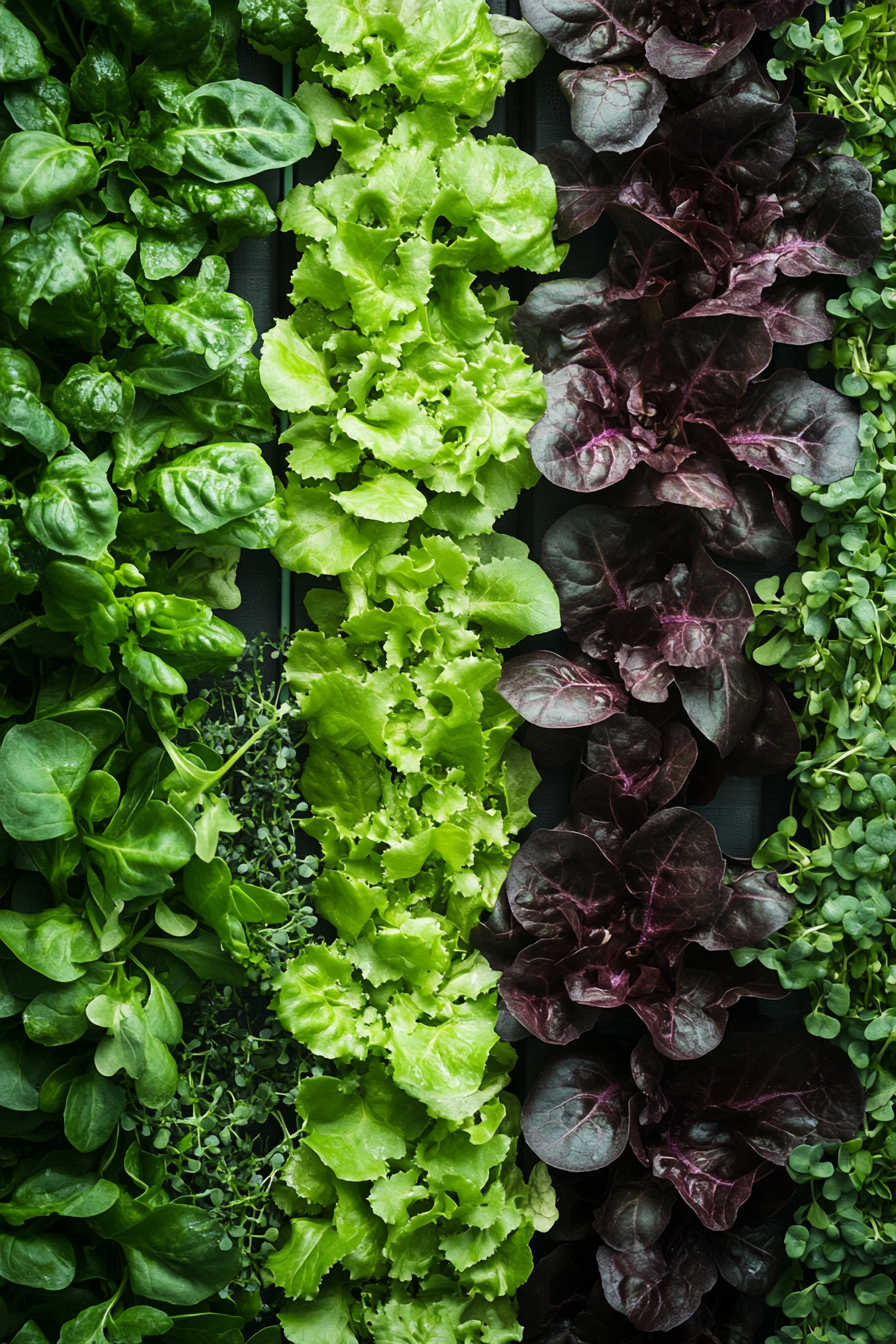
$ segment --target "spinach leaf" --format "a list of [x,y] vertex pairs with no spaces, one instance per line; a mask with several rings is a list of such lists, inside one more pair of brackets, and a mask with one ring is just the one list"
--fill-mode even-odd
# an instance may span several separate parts
[[25,219],[41,209],[68,201],[96,187],[99,177],[99,164],[90,148],[72,143],[59,136],[43,131],[22,131],[9,136],[0,148],[0,211],[13,219]]
[[162,133],[161,146],[199,177],[208,182],[225,183],[271,168],[284,166],[306,157],[315,145],[313,131],[305,114],[264,87],[233,78],[208,84],[187,95],[178,106],[178,125]]
[[74,833],[73,809],[96,754],[96,748],[85,735],[75,729],[50,720],[11,726],[0,746],[0,821],[11,836],[23,840],[43,840]]

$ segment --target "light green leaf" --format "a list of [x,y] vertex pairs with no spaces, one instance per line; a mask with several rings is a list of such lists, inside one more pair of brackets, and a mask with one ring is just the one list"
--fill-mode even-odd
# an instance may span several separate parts
[[426,499],[414,485],[404,477],[395,474],[383,473],[372,480],[337,495],[338,503],[345,512],[364,518],[384,522],[406,522],[421,515],[427,504]]
[[260,368],[262,384],[276,407],[291,412],[305,412],[314,407],[329,408],[337,395],[329,380],[329,367],[326,357],[301,337],[291,319],[277,319],[274,328],[264,334]]

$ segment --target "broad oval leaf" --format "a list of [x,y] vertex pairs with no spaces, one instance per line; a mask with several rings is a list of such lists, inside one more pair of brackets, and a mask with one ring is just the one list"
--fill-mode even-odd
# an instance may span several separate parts
[[627,887],[641,902],[639,920],[643,938],[650,939],[688,930],[714,922],[722,900],[721,885],[725,869],[724,860],[714,828],[702,817],[683,808],[667,807],[654,814],[628,841],[622,851],[622,869]]
[[597,65],[587,70],[571,70],[562,72],[559,78],[560,87],[570,104],[573,130],[584,143],[597,151],[622,153],[643,145],[659,123],[662,110],[668,100],[664,81],[647,68],[629,69]]
[[669,78],[680,80],[697,78],[711,73],[727,64],[746,46],[756,29],[756,22],[752,15],[742,10],[727,9],[717,16],[711,31],[702,42],[686,41],[679,38],[665,25],[653,30],[645,45],[645,54],[652,67]]
[[48,73],[50,65],[35,34],[18,19],[5,6],[0,9],[0,81],[7,83],[37,79]]
[[470,617],[481,626],[483,634],[500,648],[512,645],[528,636],[546,633],[559,627],[560,617],[557,596],[549,579],[538,565],[527,558],[511,556],[496,558],[472,569],[465,588]]
[[608,1303],[641,1330],[648,1332],[671,1330],[692,1318],[700,1306],[703,1296],[716,1283],[717,1271],[707,1244],[694,1227],[675,1228],[650,1248],[627,1251],[615,1251],[605,1247],[598,1247],[597,1258],[601,1281]]
[[0,822],[14,839],[37,841],[73,834],[75,829],[73,809],[96,754],[96,748],[84,734],[52,720],[39,720],[31,723],[13,725],[0,744]]
[[119,514],[116,496],[107,478],[108,458],[91,460],[79,450],[72,448],[55,458],[41,471],[35,491],[22,501],[22,513],[27,531],[47,548],[60,554],[77,556],[91,560],[98,560],[115,537]]
[[25,219],[41,209],[68,201],[98,185],[99,165],[89,146],[73,144],[59,136],[42,131],[21,131],[8,136],[0,149],[0,211],[14,219]]
[[202,85],[184,98],[178,108],[178,125],[162,135],[163,145],[182,153],[185,166],[197,176],[208,182],[231,182],[273,168],[284,167],[308,156],[315,145],[314,133],[309,120],[300,109],[264,86],[236,79]]
[[618,872],[589,837],[571,831],[542,829],[535,832],[514,855],[507,875],[507,899],[513,915],[528,932],[540,938],[581,934],[607,917],[619,900],[623,888]]
[[122,1248],[127,1262],[134,1291],[146,1297],[180,1305],[193,1305],[218,1292],[230,1283],[239,1263],[239,1248],[235,1244],[225,1251],[220,1248],[221,1228],[216,1220],[197,1208],[184,1205],[167,1204],[152,1211],[146,1218],[122,1231],[116,1231],[114,1238]]
[[857,463],[860,450],[858,434],[859,412],[852,401],[810,379],[802,370],[780,369],[768,379],[756,384],[740,406],[735,423],[723,432],[732,453],[740,460],[755,468],[786,477],[801,475],[818,484],[828,484],[851,475]]
[[566,728],[598,723],[625,710],[629,698],[622,687],[552,652],[540,651],[523,655],[505,662],[496,689],[527,721],[543,728]]
[[217,443],[184,453],[160,469],[153,477],[153,484],[169,514],[193,533],[205,533],[251,513],[271,501],[275,494],[275,484],[272,472],[255,445],[243,443]]
[[0,1233],[0,1274],[12,1283],[48,1292],[57,1292],[66,1288],[73,1282],[76,1266],[75,1252],[67,1237],[53,1233],[30,1234],[22,1232],[17,1234]]
[[524,1136],[531,1150],[550,1166],[565,1171],[593,1171],[607,1166],[621,1156],[628,1142],[629,1126],[629,1101],[635,1090],[630,1081],[620,1077],[602,1061],[586,1053],[566,1053],[561,1057],[555,1058],[541,1071],[523,1106],[521,1122]]
[[652,0],[521,0],[522,15],[534,29],[549,41],[556,50],[569,59],[582,63],[598,60],[620,60],[639,55],[650,30],[654,7]]

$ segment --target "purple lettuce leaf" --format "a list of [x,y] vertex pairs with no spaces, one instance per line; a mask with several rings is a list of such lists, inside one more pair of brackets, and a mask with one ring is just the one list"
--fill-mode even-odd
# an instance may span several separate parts
[[556,50],[569,59],[583,64],[600,60],[620,60],[639,55],[649,32],[653,11],[653,0],[521,0],[522,15]]
[[619,684],[598,676],[587,668],[551,652],[540,651],[521,655],[504,663],[496,689],[526,721],[544,728],[568,728],[594,724],[625,711],[629,697]]
[[772,352],[772,343],[763,323],[759,319],[726,316],[714,318],[695,319],[684,317],[664,323],[656,355],[658,368],[657,387],[664,394],[669,420],[686,415],[699,415],[700,411],[736,402],[742,396],[751,380],[768,366]]
[[779,24],[798,17],[808,8],[813,0],[750,0],[746,7],[754,17],[758,28],[765,31]]
[[739,1226],[709,1239],[711,1253],[721,1276],[738,1291],[750,1296],[764,1298],[773,1288],[784,1265],[783,1229],[777,1223],[768,1222],[756,1225]]
[[620,407],[615,390],[598,370],[575,363],[548,374],[544,380],[548,408],[529,434],[533,462],[547,479],[564,489],[586,492],[603,489],[623,479],[650,450],[650,444],[641,444],[629,434],[624,404]]
[[755,719],[761,703],[762,684],[755,668],[742,655],[718,661],[711,666],[679,669],[676,680],[685,711],[696,728],[717,747],[722,757],[727,757],[748,731]]
[[669,723],[658,729],[640,717],[617,714],[594,727],[590,733],[584,762],[592,773],[580,786],[580,792],[587,784],[589,801],[602,810],[593,814],[611,820],[624,799],[642,802],[653,811],[667,803],[682,790],[697,758],[697,744],[684,725]]
[[761,967],[738,971],[729,967],[716,971],[684,967],[680,974],[677,988],[671,993],[629,998],[629,1004],[648,1028],[655,1048],[665,1057],[678,1060],[697,1059],[712,1051],[721,1043],[728,1020],[728,1009],[745,996],[766,999],[782,999],[789,992],[782,989],[777,975]]
[[564,960],[571,948],[570,940],[558,939],[541,939],[521,952],[499,983],[499,992],[505,1008],[530,1033],[542,1041],[559,1046],[568,1045],[587,1031],[601,1018],[610,1015],[601,1009],[575,1002],[566,992],[564,982],[566,966]]
[[562,368],[575,361],[594,367],[613,383],[626,380],[622,370],[637,366],[643,346],[638,314],[634,305],[608,301],[607,293],[612,293],[612,279],[605,269],[590,279],[560,279],[537,285],[513,318],[514,335],[537,367],[546,371]]
[[679,1066],[664,1087],[670,1107],[660,1132],[642,1136],[653,1175],[671,1182],[707,1228],[719,1231],[731,1228],[755,1184],[775,1166],[784,1166],[797,1145],[819,1142],[843,1142],[854,1135],[863,1117],[864,1099],[860,1082],[846,1054],[801,1030],[763,1037],[735,1034],[705,1058]]
[[566,70],[559,77],[560,88],[570,105],[573,132],[587,145],[596,150],[623,153],[642,146],[657,127],[667,99],[667,92],[662,78],[647,68],[633,69],[602,65],[595,65],[586,70]]
[[759,678],[761,689],[761,701],[757,715],[749,729],[726,759],[726,765],[731,773],[744,776],[757,776],[790,769],[800,749],[800,738],[793,716],[780,688],[769,675],[760,669],[755,669]]
[[705,1237],[694,1226],[686,1225],[670,1232],[657,1244],[645,1249],[630,1251],[615,1251],[605,1246],[598,1248],[597,1259],[604,1293],[609,1304],[636,1326],[645,1331],[670,1330],[690,1319],[700,1306],[704,1294],[715,1285],[718,1273]]
[[542,563],[559,594],[564,631],[579,643],[601,625],[600,612],[619,603],[627,603],[626,595],[630,587],[656,575],[656,539],[621,513],[590,503],[572,509],[548,530],[544,542]]
[[735,457],[753,467],[787,477],[802,475],[819,484],[828,484],[852,474],[860,451],[858,437],[859,412],[849,400],[809,379],[803,371],[782,368],[765,380],[755,384],[739,408],[736,419],[724,432],[726,442]]
[[470,944],[484,955],[492,969],[502,971],[512,964],[519,952],[531,943],[531,937],[513,915],[507,898],[506,889],[503,885],[492,911],[470,931]]
[[635,1094],[631,1080],[604,1062],[588,1054],[567,1051],[551,1060],[541,1073],[530,1091],[522,1110],[521,1123],[526,1142],[535,1154],[551,1166],[564,1171],[593,1171],[608,1166],[622,1154],[628,1142],[629,1124],[629,1100]]
[[535,151],[535,159],[549,168],[555,183],[557,195],[556,233],[559,239],[566,240],[593,226],[600,217],[607,202],[615,199],[617,192],[617,172],[606,166],[603,160],[579,140],[566,140]]
[[651,66],[665,76],[679,80],[690,79],[709,74],[725,65],[741,52],[750,40],[757,26],[752,15],[742,10],[723,10],[717,17],[710,31],[698,42],[685,41],[678,37],[665,25],[654,30],[645,45],[645,54]]
[[714,829],[705,819],[683,808],[668,807],[653,815],[626,844],[622,852],[622,870],[627,888],[641,904],[631,917],[642,944],[676,935],[689,934],[700,926],[714,923],[719,909],[725,864]]
[[603,855],[593,840],[574,832],[542,829],[531,835],[513,857],[508,873],[506,887],[509,907],[515,917],[528,932],[540,938],[566,937],[571,931],[578,939],[585,929],[601,927],[618,905],[622,883],[618,871]]
[[796,125],[792,108],[778,101],[778,95],[758,85],[711,99],[674,119],[668,144],[673,156],[681,163],[702,169],[742,189],[755,190],[775,183],[794,154],[796,146]]
[[648,1175],[639,1179],[616,1185],[602,1205],[595,1211],[594,1228],[609,1248],[620,1251],[635,1251],[649,1248],[657,1242],[668,1226],[677,1201],[672,1187]]
[[751,261],[746,276],[735,270],[730,288],[725,293],[703,300],[689,310],[689,316],[698,317],[727,314],[760,317],[773,341],[784,344],[805,345],[826,341],[833,331],[833,319],[827,315],[825,293],[817,287],[800,286],[792,282],[784,282],[768,285],[767,270],[758,279],[758,270]]
[[728,559],[743,561],[783,560],[792,557],[795,547],[787,501],[770,482],[752,471],[739,471],[730,477],[730,486],[735,502],[729,509],[695,509],[693,515],[706,548]]
[[[694,940],[710,951],[725,951],[756,944],[787,924],[794,908],[794,898],[783,890],[775,873],[750,868],[728,879],[722,887],[724,902],[712,927],[695,936]],[[759,997],[770,997],[764,993]]]

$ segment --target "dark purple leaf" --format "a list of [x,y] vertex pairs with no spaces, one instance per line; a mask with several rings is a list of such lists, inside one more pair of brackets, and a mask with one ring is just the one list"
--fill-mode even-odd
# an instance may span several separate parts
[[646,43],[645,53],[652,67],[668,77],[675,79],[690,79],[709,74],[731,61],[747,44],[755,31],[756,23],[752,16],[742,10],[723,10],[712,27],[711,33],[699,43],[679,39],[665,26],[656,29]]
[[508,903],[506,889],[502,886],[494,907],[487,917],[474,926],[470,934],[470,943],[484,955],[492,969],[503,970],[512,964],[519,951],[531,942],[531,938],[515,918]]
[[839,118],[816,113],[798,112],[795,117],[797,136],[796,154],[800,156],[822,152],[833,154],[840,148],[846,135],[847,123]]
[[589,735],[585,758],[588,768],[595,773],[592,777],[595,797],[599,788],[603,790],[608,811],[613,800],[625,797],[646,799],[654,786],[660,766],[663,742],[660,731],[641,718],[620,713],[595,726]]
[[591,503],[573,509],[549,529],[544,540],[543,565],[559,594],[564,629],[572,638],[581,639],[593,630],[597,623],[596,612],[624,601],[629,586],[655,572],[655,538],[651,539],[648,531],[633,528],[628,519],[600,505]]
[[585,63],[603,59],[617,60],[639,55],[648,34],[653,11],[653,0],[521,0],[522,15],[557,51],[574,61]]
[[828,190],[814,212],[803,222],[780,221],[771,231],[764,245],[764,255],[769,256],[783,274],[792,277],[803,277],[813,273],[844,275],[858,275],[869,265],[879,251],[881,238],[881,207],[875,196],[867,190],[853,190],[841,193]]
[[662,761],[649,794],[649,801],[653,809],[660,808],[673,799],[684,787],[696,762],[698,753],[697,743],[685,725],[673,722],[663,725],[661,730],[662,744]]
[[[733,506],[735,500],[723,471],[708,453],[697,451],[683,461],[673,473],[652,476],[649,481],[650,491],[658,501],[684,507],[694,507],[704,509],[727,509]],[[652,465],[649,456],[645,459],[647,466]],[[695,430],[703,427],[694,425]]]
[[540,651],[518,656],[505,663],[496,689],[527,721],[544,728],[567,728],[598,723],[612,715],[624,712],[628,699],[622,687],[552,652]]
[[694,513],[705,547],[727,559],[743,561],[781,560],[791,558],[795,548],[785,501],[778,500],[770,484],[755,472],[740,472],[730,481],[735,503],[727,510],[702,509]]
[[784,218],[808,215],[823,199],[835,200],[856,191],[872,192],[873,185],[869,170],[849,156],[836,154],[794,159],[782,177],[775,185],[775,193],[783,209]]
[[610,1305],[622,1313],[635,1325],[646,1331],[668,1331],[688,1320],[699,1307],[703,1296],[716,1282],[717,1271],[706,1241],[693,1227],[686,1226],[668,1233],[658,1245],[637,1251],[623,1252],[600,1246],[597,1256],[603,1290]]
[[808,8],[813,0],[750,0],[746,7],[755,18],[757,26],[762,30],[767,30],[779,24],[798,17]]
[[595,1214],[594,1226],[603,1241],[612,1249],[622,1251],[636,1251],[645,1249],[656,1243],[668,1226],[676,1202],[674,1189],[667,1184],[647,1176],[615,1188]]
[[780,688],[766,673],[756,669],[760,681],[762,698],[757,715],[749,730],[728,757],[726,763],[730,773],[745,776],[760,776],[791,768],[800,749],[800,738],[793,716]]
[[851,475],[855,467],[860,449],[858,438],[859,411],[850,400],[812,381],[803,371],[783,368],[753,387],[749,395],[741,404],[736,421],[724,434],[734,456],[753,467],[786,477],[802,475],[819,484],[827,484]]
[[702,548],[698,548],[689,571],[684,565],[674,566],[651,605],[663,630],[658,649],[674,668],[702,668],[739,655],[753,620],[752,604],[748,593],[740,582],[713,562]]
[[[649,1029],[655,1048],[666,1057],[679,1060],[700,1058],[716,1048],[722,1040],[728,1018],[728,1010],[742,997],[777,999],[788,997],[776,975],[762,967],[741,971],[730,969],[717,972],[685,968],[681,972],[677,989],[672,993],[629,999],[630,1005]],[[695,941],[704,941],[695,935]]]
[[576,139],[548,146],[533,154],[537,161],[547,166],[554,179],[557,193],[557,212],[555,224],[558,237],[564,241],[593,226],[601,215],[607,202],[615,199],[617,190],[614,174],[606,167],[592,150]]
[[521,1124],[526,1141],[535,1154],[550,1165],[564,1171],[593,1171],[607,1166],[622,1154],[627,1143],[629,1127],[628,1102],[634,1091],[630,1080],[620,1076],[602,1061],[587,1054],[571,1052],[555,1058],[543,1069],[531,1090],[522,1111]]
[[[632,1101],[633,1114],[638,1125],[645,1126],[658,1123],[668,1112],[669,1104],[664,1091],[665,1065],[649,1038],[645,1037],[637,1043],[632,1052],[630,1062],[633,1082],[641,1095]],[[648,1166],[646,1159],[642,1154],[639,1159]],[[634,1144],[634,1129],[631,1137]]]
[[748,869],[722,887],[725,901],[713,926],[694,937],[702,946],[713,951],[723,951],[755,945],[786,924],[794,909],[794,898],[782,890],[775,872]]
[[615,384],[623,368],[637,363],[641,346],[638,316],[634,305],[607,301],[606,294],[612,288],[609,273],[606,269],[589,280],[564,279],[545,282],[535,288],[513,318],[514,335],[539,369],[548,370],[564,367],[576,359],[597,368]]
[[701,410],[734,403],[742,396],[750,380],[767,367],[772,355],[772,342],[761,319],[725,316],[713,318],[681,318],[664,324],[658,354],[661,385],[667,392],[670,416],[687,415],[698,416]]
[[773,341],[785,344],[806,345],[827,340],[833,331],[833,321],[826,312],[826,299],[822,290],[815,286],[808,288],[789,282],[782,282],[766,287],[760,282],[738,284],[738,273],[735,269],[732,288],[724,294],[704,300],[689,311],[690,317],[730,314],[758,317],[763,321]]
[[714,98],[675,119],[669,141],[672,154],[682,163],[703,168],[742,189],[762,188],[776,182],[794,152],[796,144],[796,129],[793,111],[785,104],[779,103],[777,93],[768,93],[758,85],[745,90]]
[[573,131],[587,145],[597,151],[625,152],[640,147],[657,127],[668,96],[663,80],[648,69],[628,69],[596,64],[587,70],[569,70],[562,72],[559,78],[560,88],[570,105]]
[[571,949],[571,941],[560,939],[543,939],[524,949],[499,981],[499,992],[507,1009],[525,1029],[540,1040],[557,1046],[568,1045],[588,1030],[605,1014],[598,1008],[580,1004],[570,999],[565,989],[563,959]]
[[760,707],[762,694],[761,683],[754,667],[742,656],[728,658],[711,666],[699,668],[681,668],[676,675],[676,681],[686,713],[701,733],[716,745],[722,757],[726,757],[749,730]]
[[638,900],[641,908],[631,916],[644,942],[714,924],[721,901],[721,885],[724,874],[724,861],[714,829],[705,819],[683,808],[669,807],[655,814],[625,845],[622,856],[623,873],[627,887]]
[[654,1176],[669,1180],[706,1226],[719,1231],[731,1227],[757,1179],[766,1173],[766,1162],[782,1167],[800,1144],[844,1142],[856,1132],[864,1111],[863,1091],[846,1053],[801,1031],[761,1037],[735,1034],[703,1059],[681,1066],[664,1088],[671,1108],[661,1135],[646,1142]]
[[507,896],[511,911],[525,929],[539,938],[564,937],[571,931],[578,937],[583,928],[600,926],[618,902],[620,883],[619,873],[588,837],[572,832],[538,829],[518,850],[511,863],[507,878]]
[[711,1252],[719,1272],[725,1280],[738,1290],[750,1296],[765,1297],[774,1287],[785,1261],[783,1227],[776,1223],[768,1222],[757,1226],[738,1227],[709,1240]]
[[595,369],[572,364],[545,376],[548,409],[530,432],[529,439],[534,463],[549,481],[566,489],[584,492],[601,490],[623,479],[633,468],[647,449],[629,436],[625,408],[619,406],[613,386]]

